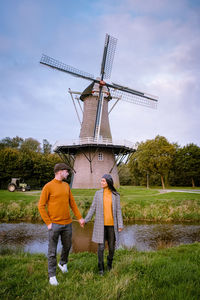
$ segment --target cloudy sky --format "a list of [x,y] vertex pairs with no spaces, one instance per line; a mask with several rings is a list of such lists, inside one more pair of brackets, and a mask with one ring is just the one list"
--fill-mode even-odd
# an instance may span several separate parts
[[64,73],[42,66],[39,62],[43,53],[74,67],[95,75],[99,76],[105,37],[106,32],[117,38],[118,42],[112,70],[111,81],[145,92],[159,96],[159,102],[157,110],[150,109],[121,101],[110,115],[111,130],[114,139],[125,139],[134,142],[139,142],[155,138],[156,134],[164,136],[171,142],[176,142],[182,146],[190,143],[194,143],[200,146],[200,18],[200,0],[194,0],[84,0],[0,0],[0,138],[20,136],[25,139],[31,137],[41,142],[45,138],[52,144],[59,140],[65,140],[78,139],[80,127],[68,89],[81,91],[91,82],[76,78]]

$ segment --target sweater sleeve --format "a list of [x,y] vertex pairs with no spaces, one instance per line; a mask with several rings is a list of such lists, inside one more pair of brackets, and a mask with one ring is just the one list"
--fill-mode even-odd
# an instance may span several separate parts
[[46,209],[46,207],[48,200],[49,194],[48,189],[45,185],[44,188],[42,190],[40,198],[38,205],[38,208],[41,216],[43,220],[46,224],[47,226],[52,223],[51,219],[50,219]]
[[82,217],[78,208],[76,204],[75,200],[71,191],[71,189],[69,189],[69,200],[70,206],[74,214],[78,220],[82,218]]

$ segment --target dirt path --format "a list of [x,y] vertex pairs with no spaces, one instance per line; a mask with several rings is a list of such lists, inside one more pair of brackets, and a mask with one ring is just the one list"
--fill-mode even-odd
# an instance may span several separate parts
[[176,192],[191,193],[195,193],[200,194],[200,190],[186,190],[172,189],[163,189],[165,190],[161,189],[163,190],[158,190],[161,194],[166,193],[172,192]]

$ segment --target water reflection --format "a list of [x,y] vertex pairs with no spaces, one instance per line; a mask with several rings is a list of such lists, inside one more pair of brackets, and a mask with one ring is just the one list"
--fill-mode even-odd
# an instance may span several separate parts
[[129,248],[135,248],[140,251],[144,251],[157,250],[161,248],[169,247],[178,245],[183,244],[188,244],[196,242],[200,242],[200,225],[195,225],[173,224],[135,224],[126,226],[121,237],[121,243],[124,247]]
[[[135,248],[139,251],[145,251],[156,250],[160,248],[174,246],[181,244],[187,244],[195,242],[195,241],[200,242],[200,225],[170,224],[152,224],[138,223],[126,225],[124,229],[120,234],[120,246],[129,249]],[[47,227],[43,224],[19,223],[2,223],[0,226],[0,251],[4,248],[18,249],[32,253],[43,253],[47,254],[48,243],[47,234]],[[73,222],[73,235],[71,252],[82,252],[86,251],[91,252],[96,252],[97,248],[96,243],[91,242],[93,225],[92,223],[87,224],[83,230],[77,222]],[[59,253],[61,249],[61,244],[59,240],[58,249]]]

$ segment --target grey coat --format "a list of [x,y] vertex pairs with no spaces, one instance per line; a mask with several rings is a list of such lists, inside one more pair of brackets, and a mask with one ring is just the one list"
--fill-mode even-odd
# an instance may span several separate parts
[[[85,223],[89,222],[91,219],[94,213],[96,214],[95,217],[94,226],[93,230],[92,241],[98,243],[103,243],[104,241],[104,220],[103,199],[103,189],[100,190],[96,192],[94,197],[93,202],[85,219]],[[118,194],[116,195],[112,193],[112,209],[114,221],[114,226],[116,242],[116,246],[118,246],[119,240],[119,235],[118,230],[119,228],[123,228],[123,222],[120,204],[120,197]]]

